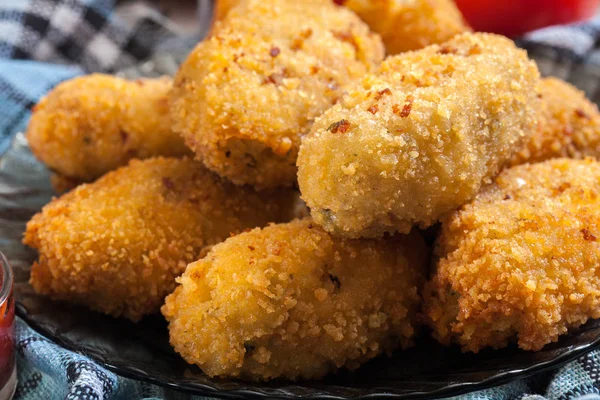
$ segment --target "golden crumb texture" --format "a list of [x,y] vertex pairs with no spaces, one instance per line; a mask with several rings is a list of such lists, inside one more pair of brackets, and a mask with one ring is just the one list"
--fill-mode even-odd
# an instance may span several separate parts
[[600,163],[592,159],[578,160],[560,158],[536,164],[518,166],[503,171],[492,185],[488,186],[471,202],[442,221],[442,230],[436,245],[436,269],[424,292],[424,311],[435,336],[442,344],[459,343],[465,351],[476,352],[485,347],[500,348],[516,341],[521,349],[536,351],[591,318],[600,317],[600,186]]
[[172,86],[172,79],[167,77],[129,81],[114,76],[99,74],[92,74],[69,80],[58,85],[34,107],[26,135],[30,147],[35,156],[59,176],[56,180],[57,189],[65,190],[65,182],[90,182],[109,171],[126,164],[131,158],[148,158],[154,156],[182,156],[190,153],[181,137],[172,130],[168,104],[168,93]]
[[380,34],[384,43],[387,54],[395,54],[412,50],[417,50],[432,44],[438,44],[446,41],[458,34],[471,31],[470,27],[465,22],[460,12],[452,0],[336,0],[352,10],[369,25],[372,30]]
[[23,242],[39,251],[39,259],[32,267],[30,282],[37,292],[58,299],[86,305],[93,309],[115,316],[123,316],[137,322],[144,315],[158,311],[165,296],[175,288],[175,278],[181,274],[189,262],[196,260],[202,255],[204,247],[225,240],[230,234],[272,222],[290,220],[293,214],[296,195],[291,191],[257,193],[252,189],[238,187],[224,181],[190,159],[156,158],[142,161],[133,160],[126,166],[107,174],[92,184],[84,184],[48,204],[28,222]]
[[237,184],[250,184],[260,188],[293,185],[296,180],[296,159],[301,136],[308,132],[315,118],[341,98],[345,86],[377,67],[383,57],[383,46],[378,35],[371,33],[366,25],[349,10],[321,0],[246,0],[229,12],[226,18],[215,26],[211,36],[196,46],[182,65],[176,76],[171,97],[171,113],[175,129],[183,135],[187,144],[208,168]]
[[522,149],[511,160],[511,165],[519,165],[527,162],[531,163],[543,161],[551,158],[566,157],[581,159],[589,156],[599,158],[600,154],[600,113],[596,104],[587,99],[584,93],[572,85],[559,79],[550,77],[541,80],[538,88],[540,96],[540,114],[538,128]]
[[[429,45],[445,42],[458,34],[471,31],[458,9],[452,0],[333,0],[335,4],[343,5],[355,12],[373,31],[381,35],[387,54],[395,54],[406,51],[420,49]],[[216,0],[214,20],[218,21],[224,18],[232,8],[239,4],[241,0]],[[332,2],[332,0],[320,0],[324,2]]]
[[426,246],[418,233],[390,237],[378,240],[335,239],[308,219],[270,226],[237,235],[213,247],[205,258],[188,265],[174,293],[168,296],[162,311],[169,322],[170,342],[188,363],[198,365],[208,376],[235,377],[253,380],[319,378],[338,368],[355,369],[362,363],[383,352],[410,345],[416,328],[416,317],[420,302],[420,288],[427,260]]
[[298,159],[298,183],[313,218],[328,231],[350,237],[373,237],[396,231],[407,233],[416,223],[424,228],[436,222],[443,215],[475,197],[483,182],[489,181],[520,147],[534,129],[537,122],[537,88],[539,72],[535,64],[507,38],[490,34],[462,34],[442,45],[433,45],[421,50],[388,57],[377,74],[369,74],[338,103],[317,119],[310,133],[303,138]]

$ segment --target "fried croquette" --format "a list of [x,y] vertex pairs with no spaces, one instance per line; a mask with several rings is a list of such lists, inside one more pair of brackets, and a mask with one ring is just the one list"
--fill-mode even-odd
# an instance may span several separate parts
[[390,57],[384,61],[378,74],[369,74],[337,104],[317,119],[310,133],[303,138],[298,159],[298,184],[314,220],[328,231],[349,237],[373,237],[396,231],[406,233],[416,224],[426,228],[476,195],[482,184],[490,179],[520,147],[537,122],[537,103],[536,86],[539,80],[539,72],[535,64],[507,38],[490,34],[463,34],[442,45],[434,45],[421,50]]
[[538,88],[541,97],[540,106],[540,115],[538,128],[523,148],[513,158],[511,164],[518,165],[527,162],[532,163],[558,157],[583,158],[587,156],[600,157],[600,114],[596,105],[586,98],[584,93],[568,83],[556,78],[544,78]]
[[199,164],[186,158],[154,158],[142,161],[132,160],[129,165],[107,174],[94,183],[82,185],[50,203],[27,224],[24,243],[38,250],[40,259],[32,266],[30,282],[37,292],[58,299],[86,305],[93,309],[115,316],[123,316],[136,322],[147,314],[157,312],[162,304],[165,296],[174,290],[176,277],[183,272],[187,264],[201,256],[205,246],[217,243],[229,237],[230,233],[265,225],[273,221],[289,221],[292,217],[297,196],[291,191],[260,193],[248,188],[238,187],[219,178]]
[[213,247],[205,258],[189,265],[178,281],[181,285],[167,298],[161,312],[168,318],[171,343],[187,362],[198,365],[208,376],[235,377],[253,380],[319,378],[339,367],[354,368],[383,352],[410,345],[416,329],[416,317],[420,302],[420,288],[428,258],[424,240],[416,233],[371,240],[335,239],[308,219],[256,229],[233,237]]
[[231,10],[209,38],[202,42],[193,50],[176,75],[172,96],[171,113],[175,129],[182,133],[187,143],[207,167],[237,184],[251,184],[258,188],[293,185],[296,181],[296,159],[301,136],[307,132],[315,118],[337,101],[346,86],[377,66],[383,57],[383,47],[378,35],[372,34],[364,23],[349,10],[321,0],[248,0]]
[[167,94],[172,86],[172,78],[142,79],[131,82],[111,75],[93,74],[72,79],[58,85],[36,105],[26,133],[30,148],[39,160],[46,164],[58,176],[55,181],[59,190],[70,187],[64,182],[76,183],[93,181],[105,173],[125,164],[132,158],[146,158],[159,155],[170,156],[181,156],[192,153],[186,147],[182,138],[171,129]]
[[459,343],[465,351],[476,352],[487,346],[499,348],[517,340],[519,348],[537,351],[569,330],[600,316],[600,245],[596,238],[600,236],[600,209],[597,204],[600,193],[600,163],[591,159],[575,160],[560,158],[537,164],[518,166],[503,171],[492,185],[484,189],[474,200],[443,220],[441,233],[436,245],[437,270],[426,286],[424,311],[436,337],[442,344]]
[[335,0],[356,12],[358,16],[368,24],[373,31],[380,34],[384,43],[387,54],[395,54],[407,51],[420,49],[432,44],[442,43],[452,38],[458,34],[471,31],[470,27],[466,24],[459,10],[452,0]]
[[[333,0],[336,4],[344,5],[352,10],[364,21],[368,24],[373,31],[381,35],[387,54],[395,54],[411,50],[417,50],[432,44],[438,44],[446,41],[458,34],[471,31],[470,27],[466,24],[460,12],[452,0]],[[215,10],[215,21],[223,19],[231,9],[237,5],[242,0],[217,0]],[[332,0],[321,0],[325,2],[331,2]]]

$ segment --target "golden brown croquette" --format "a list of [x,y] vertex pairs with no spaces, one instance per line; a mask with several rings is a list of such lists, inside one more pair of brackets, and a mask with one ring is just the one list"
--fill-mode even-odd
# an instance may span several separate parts
[[[395,54],[411,50],[417,50],[432,44],[438,44],[446,41],[458,34],[471,31],[470,27],[466,24],[460,12],[452,0],[333,0],[337,4],[346,6],[357,14],[375,32],[381,35],[387,54]],[[218,21],[224,18],[230,10],[241,2],[241,0],[216,0],[214,21]],[[332,0],[320,0],[324,2],[331,2]]]
[[329,232],[350,237],[373,237],[396,231],[407,233],[416,223],[424,228],[433,224],[444,214],[452,211],[475,196],[484,182],[489,180],[518,150],[537,122],[537,86],[539,74],[536,64],[528,59],[525,51],[517,49],[512,41],[501,36],[488,34],[463,34],[442,45],[433,45],[422,50],[386,58],[377,74],[369,74],[337,104],[318,118],[310,133],[303,138],[298,159],[298,183],[313,218]]
[[175,288],[175,278],[181,274],[187,264],[201,256],[205,246],[220,242],[234,232],[265,225],[269,222],[291,220],[297,195],[290,191],[256,193],[253,189],[238,187],[225,181],[190,159],[155,158],[142,161],[134,160],[127,166],[107,174],[92,184],[84,184],[50,203],[27,224],[24,243],[38,250],[39,260],[32,266],[31,283],[37,292],[58,299],[87,305],[93,309],[115,316],[123,316],[135,321],[147,314],[157,312],[162,304],[165,296]]
[[538,162],[557,157],[584,158],[588,156],[596,157],[600,156],[600,114],[596,105],[586,98],[584,93],[568,83],[556,78],[546,78],[541,80],[538,88],[540,95],[540,114],[538,128],[522,149],[513,158],[510,164],[515,165]]
[[522,349],[536,351],[591,318],[600,318],[600,206],[600,163],[592,159],[576,160],[559,158],[541,163],[514,167],[503,171],[492,185],[487,187],[471,202],[444,219],[436,248],[437,270],[426,286],[424,311],[437,339],[444,344],[459,343],[465,351],[476,352],[485,347],[500,348],[515,340]]
[[394,54],[423,48],[429,45],[443,43],[458,34],[471,31],[470,27],[466,24],[460,12],[452,0],[336,0],[336,2],[344,5],[352,10],[369,25],[372,30],[380,34],[384,43],[387,54]]
[[285,224],[273,225],[237,235],[213,247],[206,257],[188,266],[174,293],[168,296],[162,311],[168,320],[171,343],[187,362],[198,365],[208,376],[235,377],[253,380],[319,378],[336,369],[344,367],[352,369],[381,353],[410,345],[416,328],[416,316],[420,303],[420,287],[428,258],[425,244],[419,234],[399,235],[378,240],[355,240],[334,238],[309,220],[298,220]]
[[307,132],[315,118],[337,101],[346,86],[377,66],[383,57],[383,48],[379,36],[371,33],[366,25],[349,10],[321,0],[247,0],[232,10],[216,28],[211,36],[199,44],[190,54],[177,73],[172,93],[171,113],[175,129],[183,135],[188,145],[208,168],[237,184],[250,184],[260,188],[293,185],[296,180],[296,159],[301,136]]
[[143,79],[128,81],[111,75],[92,74],[69,80],[58,85],[35,106],[26,134],[31,149],[38,159],[44,163],[56,174],[57,189],[70,188],[65,182],[77,183],[93,181],[105,173],[127,163],[131,158],[146,158],[154,156],[181,156],[192,153],[185,146],[182,138],[171,129],[172,123],[169,116],[167,95],[172,86],[172,78]]

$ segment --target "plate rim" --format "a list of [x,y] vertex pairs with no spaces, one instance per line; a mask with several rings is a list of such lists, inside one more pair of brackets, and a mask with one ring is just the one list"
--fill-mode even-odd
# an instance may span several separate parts
[[207,396],[222,399],[259,398],[322,400],[372,399],[379,398],[385,399],[408,400],[436,399],[470,393],[500,385],[538,373],[553,368],[557,368],[577,359],[582,356],[600,348],[600,334],[594,340],[577,346],[553,359],[537,363],[522,369],[505,371],[477,382],[461,383],[455,383],[437,389],[403,394],[397,393],[385,392],[385,388],[380,388],[381,392],[355,396],[341,396],[324,393],[305,395],[297,395],[281,393],[286,389],[272,388],[273,393],[256,389],[239,388],[235,389],[218,389],[202,383],[176,383],[171,380],[158,378],[136,368],[114,364],[106,361],[103,357],[88,349],[81,349],[72,341],[55,335],[43,327],[43,325],[29,318],[25,305],[17,299],[15,303],[16,314],[21,318],[35,331],[62,347],[70,351],[85,355],[108,370],[120,376],[195,395]]

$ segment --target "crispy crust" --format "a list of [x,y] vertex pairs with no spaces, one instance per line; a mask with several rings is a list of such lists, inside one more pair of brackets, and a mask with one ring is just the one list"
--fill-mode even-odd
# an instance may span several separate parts
[[370,33],[367,26],[348,10],[320,0],[248,0],[230,12],[214,31],[212,36],[199,44],[191,53],[177,74],[172,95],[171,112],[175,129],[182,133],[187,143],[207,167],[237,184],[249,184],[259,187],[289,186],[295,184],[296,172],[295,162],[301,136],[307,132],[315,118],[338,100],[345,86],[379,64],[383,56],[383,47],[378,36]]
[[436,222],[440,216],[455,209],[475,196],[484,181],[488,181],[509,160],[535,128],[538,102],[535,89],[539,79],[539,73],[535,64],[507,38],[489,34],[463,34],[441,46],[435,45],[422,50],[389,57],[383,63],[378,74],[370,74],[338,103],[317,120],[310,133],[303,138],[298,159],[298,180],[301,191],[315,221],[331,232],[350,237],[372,237],[395,231],[408,232],[416,223],[425,228]]
[[[408,1],[386,0],[335,0],[335,3],[344,5],[356,13],[375,32],[381,35],[387,54],[395,54],[411,50],[416,50],[432,44],[443,43],[458,34],[471,31],[470,27],[465,22],[460,12],[452,0],[412,0]],[[241,0],[216,0],[214,22],[222,20],[232,8],[239,4]],[[332,0],[321,0],[327,2]]]
[[568,83],[556,78],[546,78],[541,80],[538,88],[541,100],[539,126],[524,148],[513,157],[511,164],[515,165],[538,162],[557,157],[567,157],[580,159],[590,156],[598,158],[600,154],[600,113],[597,106],[585,97],[584,93]]
[[424,311],[437,339],[444,344],[459,343],[465,351],[476,352],[485,347],[500,348],[515,340],[522,349],[537,351],[571,329],[600,316],[600,246],[597,240],[600,235],[600,209],[597,204],[600,193],[600,163],[592,160],[555,159],[538,164],[518,166],[503,171],[492,185],[483,190],[475,200],[444,219],[436,250],[437,270],[426,288],[424,295]]
[[28,222],[23,242],[39,251],[39,260],[33,265],[30,282],[37,292],[58,299],[87,305],[93,309],[115,316],[123,316],[135,321],[147,314],[157,312],[165,296],[175,288],[175,278],[182,273],[186,265],[203,254],[203,248],[225,239],[233,232],[264,225],[272,221],[285,221],[292,218],[296,196],[292,191],[258,194],[251,189],[237,187],[220,179],[197,163],[187,159],[154,158],[143,161],[134,160],[127,166],[109,173],[93,183],[82,185],[48,204]]
[[196,364],[211,376],[227,376],[255,380],[267,380],[280,377],[292,379],[321,377],[340,367],[353,368],[383,352],[410,345],[416,328],[416,315],[420,302],[419,292],[428,257],[423,239],[416,233],[379,240],[353,240],[335,239],[309,220],[296,221],[240,234],[213,247],[205,258],[188,266],[174,293],[167,297],[162,312],[169,321],[171,344],[189,363]]
[[69,80],[58,85],[36,105],[26,133],[29,145],[36,157],[64,180],[75,182],[91,182],[107,172],[125,164],[132,158],[146,158],[159,155],[170,156],[182,156],[190,153],[183,141],[172,129],[168,111],[167,94],[172,86],[171,78],[144,79],[129,81],[109,75],[93,74]]
[[470,32],[471,28],[466,24],[460,12],[452,0],[412,0],[408,1],[388,0],[342,0],[340,2],[358,14],[370,27],[373,31],[380,34],[384,43],[387,54],[395,54],[407,51],[420,49],[432,44],[442,43],[461,33]]

